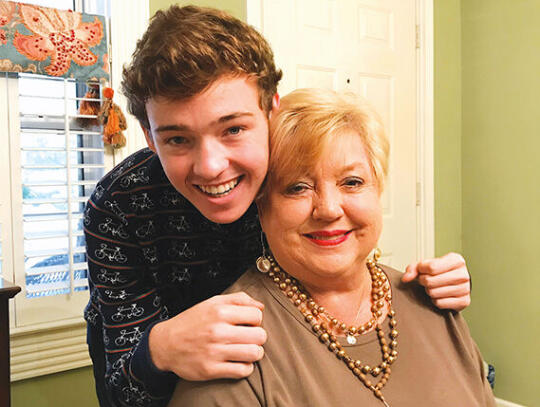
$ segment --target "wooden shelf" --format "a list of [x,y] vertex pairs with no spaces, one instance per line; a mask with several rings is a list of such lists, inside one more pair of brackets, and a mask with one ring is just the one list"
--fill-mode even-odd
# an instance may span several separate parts
[[8,310],[9,299],[12,298],[21,291],[20,287],[12,284],[6,280],[0,279],[0,406],[10,407],[10,367],[9,326],[9,308]]

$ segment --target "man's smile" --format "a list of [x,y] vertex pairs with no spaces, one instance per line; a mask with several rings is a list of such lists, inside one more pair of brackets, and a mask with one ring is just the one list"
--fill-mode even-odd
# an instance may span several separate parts
[[202,185],[194,184],[198,189],[207,195],[214,197],[219,197],[227,195],[239,184],[243,176],[241,176],[222,184],[214,185]]

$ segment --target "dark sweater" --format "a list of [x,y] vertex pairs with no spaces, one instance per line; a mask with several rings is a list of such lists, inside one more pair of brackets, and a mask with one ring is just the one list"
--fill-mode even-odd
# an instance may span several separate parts
[[254,204],[241,219],[231,224],[221,225],[210,222],[170,184],[156,155],[150,149],[143,149],[128,157],[101,180],[87,203],[84,220],[89,276],[90,299],[85,311],[85,318],[88,324],[88,345],[93,360],[98,394],[101,405],[154,406],[165,405],[172,394],[177,378],[174,374],[159,371],[151,362],[148,345],[148,334],[153,324],[172,317],[186,309],[222,291],[231,284],[249,267],[260,252],[260,228]]

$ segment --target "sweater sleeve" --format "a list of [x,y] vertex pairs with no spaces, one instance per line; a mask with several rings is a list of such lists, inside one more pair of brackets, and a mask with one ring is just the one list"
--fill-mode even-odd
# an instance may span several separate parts
[[86,321],[95,328],[93,332],[101,332],[105,355],[105,363],[104,382],[108,397],[115,405],[126,406],[162,406],[166,404],[174,388],[177,378],[173,373],[158,370],[152,362],[149,351],[148,336],[151,328],[157,323],[168,318],[168,310],[162,303],[157,287],[153,286],[149,278],[144,278],[149,256],[133,237],[129,229],[126,215],[115,200],[108,192],[98,187],[87,203],[84,221],[91,298],[85,314]]
[[177,385],[168,407],[228,407],[232,406],[239,407],[261,407],[267,405],[264,395],[260,366],[256,362],[254,372],[247,378],[238,380],[230,379],[221,379],[204,382],[192,382],[179,379]]
[[471,335],[467,323],[461,314],[457,313],[453,315],[458,330],[460,334],[466,350],[469,356],[473,361],[477,374],[480,375],[480,379],[482,383],[483,392],[477,395],[481,400],[481,405],[488,407],[496,407],[496,405],[492,389],[487,378],[487,373],[484,368],[483,358],[477,345]]

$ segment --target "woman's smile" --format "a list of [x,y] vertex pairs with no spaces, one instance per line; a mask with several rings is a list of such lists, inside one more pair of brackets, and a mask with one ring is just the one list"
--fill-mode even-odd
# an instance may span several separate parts
[[305,237],[315,244],[321,246],[336,246],[346,241],[353,230],[321,230],[304,234]]

